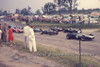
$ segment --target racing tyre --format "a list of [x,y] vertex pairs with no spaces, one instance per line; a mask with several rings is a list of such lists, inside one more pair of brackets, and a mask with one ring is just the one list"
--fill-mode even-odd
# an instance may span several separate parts
[[84,41],[86,40],[84,35],[83,37],[82,35],[81,40]]
[[40,34],[43,35],[43,33]]

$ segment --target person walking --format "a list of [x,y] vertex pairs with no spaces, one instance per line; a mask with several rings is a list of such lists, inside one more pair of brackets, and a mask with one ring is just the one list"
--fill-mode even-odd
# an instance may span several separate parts
[[28,46],[29,44],[28,35],[29,31],[28,33],[29,29],[29,24],[27,23],[23,30],[24,30],[24,46],[25,48],[29,48]]
[[7,23],[5,21],[2,27],[2,37],[1,37],[3,42],[6,42],[7,40]]
[[0,23],[0,47],[2,47],[1,42],[1,36],[2,32],[1,28],[2,28]]
[[29,39],[29,51],[32,52],[32,51],[36,52],[37,50],[36,45],[35,34],[34,36],[33,26],[30,26],[29,31],[29,35],[28,33]]
[[14,42],[13,43],[14,37],[13,36],[13,32],[10,25],[9,27],[8,25],[8,30],[9,28],[8,33],[8,41],[10,41],[10,46],[13,46]]

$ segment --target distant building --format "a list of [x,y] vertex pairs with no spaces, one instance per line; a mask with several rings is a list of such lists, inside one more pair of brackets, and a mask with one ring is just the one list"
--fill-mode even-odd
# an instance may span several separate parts
[[98,16],[99,17],[100,16],[100,12],[93,12],[92,11],[91,16]]

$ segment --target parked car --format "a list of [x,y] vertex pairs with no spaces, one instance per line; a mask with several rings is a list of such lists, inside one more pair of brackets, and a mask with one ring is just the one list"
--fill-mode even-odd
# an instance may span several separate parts
[[81,34],[75,33],[70,33],[66,35],[66,38],[69,39],[79,39],[83,41],[90,40],[92,40],[96,37],[92,34],[88,34],[88,35],[80,33]]
[[44,34],[53,35],[57,35],[59,33],[56,31],[49,30],[51,31],[47,30],[44,30],[46,31],[42,31],[41,34],[41,35]]

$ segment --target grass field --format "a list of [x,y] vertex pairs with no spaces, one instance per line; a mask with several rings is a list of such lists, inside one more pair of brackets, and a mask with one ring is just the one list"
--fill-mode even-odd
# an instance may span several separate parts
[[[52,60],[60,64],[63,64],[69,67],[74,67],[79,63],[78,60],[79,62],[78,56],[79,58],[79,55],[74,53],[67,53],[66,51],[66,53],[58,49],[56,49],[52,47],[46,46],[39,44],[37,44],[37,49],[39,50],[35,53],[31,53],[34,54],[36,56],[42,57],[47,59]],[[82,67],[89,67],[91,65],[94,67],[100,67],[100,65],[99,61],[94,59],[93,56],[84,55],[83,57],[82,55]],[[18,50],[21,51],[26,52],[30,52],[22,47],[25,47],[23,46],[23,42],[22,42],[18,40],[14,41],[16,42],[18,46],[17,47]]]
[[38,22],[33,22],[30,24],[36,27],[55,27],[68,28],[72,27],[73,28],[80,28],[87,29],[100,28],[100,24],[61,24],[53,23],[55,24],[51,23],[44,23],[40,22],[42,23]]

